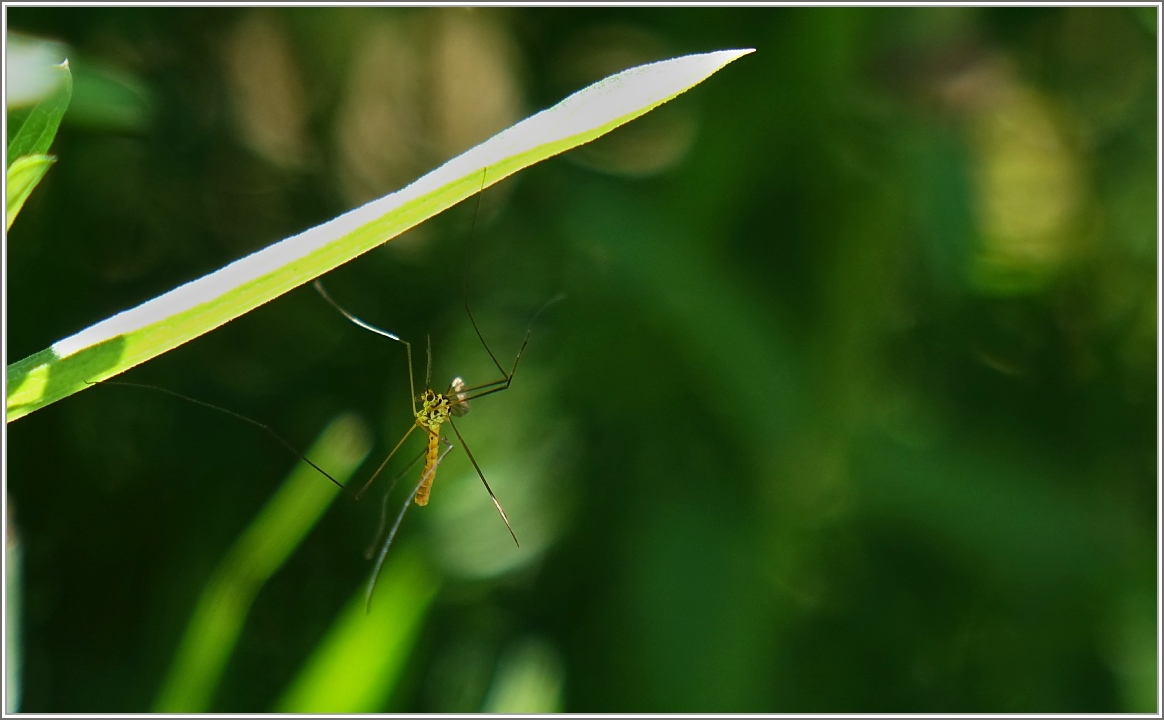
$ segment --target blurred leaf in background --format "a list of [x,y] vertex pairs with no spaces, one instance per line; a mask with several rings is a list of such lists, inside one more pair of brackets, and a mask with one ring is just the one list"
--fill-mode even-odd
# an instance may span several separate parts
[[[77,91],[52,152],[61,159],[27,201],[9,236],[7,344],[10,360],[395,188],[520,117],[619,67],[713,48],[756,47],[757,53],[638,123],[487,190],[467,253],[473,206],[457,208],[330,274],[327,286],[361,317],[415,342],[432,335],[434,383],[493,380],[492,365],[464,316],[463,273],[468,253],[468,303],[498,357],[515,355],[532,310],[562,291],[568,298],[540,319],[511,390],[482,400],[460,426],[524,543],[515,549],[467,461],[451,454],[428,507],[407,517],[399,539],[400,615],[362,619],[351,608],[369,569],[361,557],[379,519],[379,502],[338,502],[256,597],[209,710],[248,713],[295,707],[296,689],[315,684],[365,710],[456,712],[529,708],[578,712],[1157,712],[1158,8],[19,8],[7,8],[9,28],[67,45]],[[144,397],[110,387],[69,398],[8,427],[8,502],[23,548],[21,709],[31,712],[143,712],[155,700],[201,588],[280,481],[285,455],[263,439],[166,397]],[[356,332],[308,290],[292,292],[129,374],[270,422],[297,447],[337,412],[353,406],[375,427],[377,464],[410,423],[406,365],[399,346]],[[119,81],[134,122],[81,124],[82,57]],[[381,640],[389,665],[338,671],[331,648],[375,642]]]
[[[203,712],[212,698],[255,596],[301,542],[340,491],[320,481],[318,470],[305,463],[300,464],[229,551],[206,586],[195,609],[155,705],[156,712]],[[347,486],[353,472],[366,456],[369,448],[367,433],[360,421],[350,416],[340,416],[331,422],[306,455],[331,470],[335,481]]]
[[6,148],[6,230],[10,228],[27,199],[46,174],[56,158],[47,154],[72,98],[73,82],[67,60],[55,64],[51,59],[58,50],[52,43],[41,43],[17,36],[10,40],[10,61],[6,63],[6,81],[12,90],[6,101],[8,136]]

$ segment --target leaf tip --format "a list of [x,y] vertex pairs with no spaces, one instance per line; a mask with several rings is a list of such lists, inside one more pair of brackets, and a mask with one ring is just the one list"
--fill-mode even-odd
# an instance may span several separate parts
[[717,70],[736,60],[745,55],[755,52],[755,48],[741,48],[739,49],[720,50],[706,53],[702,56],[716,63],[715,68]]

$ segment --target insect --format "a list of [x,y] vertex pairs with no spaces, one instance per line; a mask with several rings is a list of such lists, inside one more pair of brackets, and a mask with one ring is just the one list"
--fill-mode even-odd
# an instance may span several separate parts
[[[563,297],[559,296],[547,301],[533,316],[511,368],[507,373],[484,338],[468,304],[468,277],[469,259],[467,251],[463,287],[463,304],[475,333],[500,374],[500,379],[469,387],[461,377],[454,378],[445,392],[436,392],[431,385],[432,354],[430,341],[426,346],[425,389],[417,395],[411,344],[394,334],[367,323],[345,309],[331,297],[318,280],[313,283],[320,296],[356,326],[405,345],[408,364],[410,393],[414,422],[375,471],[358,491],[354,492],[304,455],[269,426],[234,411],[157,386],[130,382],[105,380],[102,384],[119,385],[155,390],[229,415],[263,430],[285,448],[357,500],[361,498],[412,434],[419,429],[426,435],[425,451],[410,463],[405,473],[423,456],[424,462],[420,479],[398,513],[379,551],[366,592],[366,606],[370,605],[379,574],[397,531],[410,504],[427,505],[438,466],[455,446],[440,433],[446,423],[464,450],[516,545],[521,547],[509,518],[453,420],[468,414],[471,401],[508,389],[511,385],[537,319],[545,309]],[[387,523],[387,503],[395,484],[395,480],[385,495],[380,525],[375,537],[377,541]],[[471,247],[481,195],[479,190],[469,241]],[[482,175],[482,190],[486,182]]]
[[[417,395],[411,343],[394,334],[367,323],[344,308],[330,296],[318,280],[313,283],[316,291],[348,320],[359,327],[405,345],[408,364],[410,391],[414,421],[377,469],[356,494],[357,500],[363,495],[413,433],[420,429],[426,436],[425,451],[408,465],[409,469],[423,456],[424,464],[419,481],[401,507],[379,551],[366,592],[366,604],[369,608],[381,568],[405,514],[411,503],[424,507],[428,503],[438,466],[455,445],[440,433],[444,425],[448,425],[470,461],[516,545],[520,545],[509,518],[452,418],[465,416],[470,411],[470,402],[509,389],[528,343],[536,320],[545,309],[563,297],[559,295],[545,303],[533,316],[511,368],[507,373],[484,338],[468,304],[468,252],[466,255],[463,294],[463,304],[475,333],[501,375],[500,379],[469,387],[461,377],[454,377],[446,392],[437,392],[431,385],[432,354],[430,341],[426,345],[426,368],[424,390]],[[395,480],[385,496],[378,539],[387,519],[387,501],[395,484]],[[474,228],[481,196],[479,191],[473,223]],[[469,239],[471,245],[473,233],[471,228]]]

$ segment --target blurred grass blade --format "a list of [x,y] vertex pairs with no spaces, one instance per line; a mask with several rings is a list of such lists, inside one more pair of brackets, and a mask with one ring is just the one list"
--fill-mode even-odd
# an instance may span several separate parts
[[28,155],[43,155],[48,152],[72,96],[72,78],[67,59],[63,64],[53,66],[52,73],[59,76],[55,89],[36,104],[24,120],[18,131],[7,144],[6,168],[10,168],[16,159]]
[[544,714],[561,712],[561,694],[564,678],[563,664],[557,652],[545,641],[530,638],[524,641],[509,650],[500,661],[494,681],[481,712],[499,714],[537,713]]
[[28,197],[55,161],[54,157],[46,155],[27,155],[19,158],[8,166],[6,182],[6,230],[11,228],[13,222]]
[[107,64],[78,55],[74,80],[74,91],[69,117],[69,125],[98,131],[128,133],[145,131],[152,119],[155,101],[148,86],[136,76]]
[[410,657],[423,620],[438,588],[438,580],[427,571],[418,554],[409,547],[397,549],[388,562],[379,581],[376,600],[367,612],[363,587],[355,591],[340,617],[276,707],[276,713],[370,713],[380,711],[399,679],[407,661]]
[[372,249],[481,190],[533,164],[594,139],[672,99],[751,50],[731,50],[682,57],[628,69],[581,90],[551,108],[526,119],[446,163],[403,189],[239,260],[215,272],[104,321],[8,367],[7,418],[9,422],[187,342]]
[[[155,712],[185,713],[205,711],[213,697],[223,670],[235,645],[253,600],[263,585],[283,564],[338,494],[337,489],[304,463],[300,463],[231,549],[206,586],[189,623],[172,666],[155,704]],[[333,419],[307,454],[342,482],[348,479],[364,459],[370,447],[370,439],[361,422],[351,415]]]

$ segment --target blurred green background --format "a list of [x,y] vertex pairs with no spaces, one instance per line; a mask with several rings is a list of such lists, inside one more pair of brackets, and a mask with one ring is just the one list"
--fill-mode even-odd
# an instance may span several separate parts
[[[415,9],[6,9],[9,30],[60,42],[75,76],[75,96],[53,149],[59,159],[11,229],[7,245],[7,362],[407,183],[441,162],[590,82],[633,65],[692,52],[757,47],[681,98],[590,145],[532,168],[484,193],[475,225],[472,200],[326,276],[328,290],[354,313],[434,351],[433,383],[492,381],[496,374],[462,307],[462,268],[469,257],[469,301],[502,364],[514,357],[532,313],[552,295],[568,295],[540,318],[511,390],[482,399],[458,425],[507,511],[523,547],[517,550],[459,448],[441,467],[429,506],[409,511],[370,616],[356,608],[371,566],[363,557],[381,514],[378,491],[357,502],[341,495],[265,585],[260,577],[218,683],[173,679],[171,667],[203,590],[297,462],[258,429],[156,392],[105,385],[72,396],[7,427],[9,552],[19,551],[19,617],[8,619],[22,711],[139,712],[161,707],[162,685],[204,695],[202,709],[229,712],[306,708],[410,711],[1155,712],[1157,693],[1157,8],[1075,8]],[[251,415],[305,449],[338,413],[356,411],[375,443],[356,480],[365,479],[411,423],[404,349],[349,325],[306,286],[118,378],[156,384]],[[332,679],[312,684],[307,669],[330,658]]]

